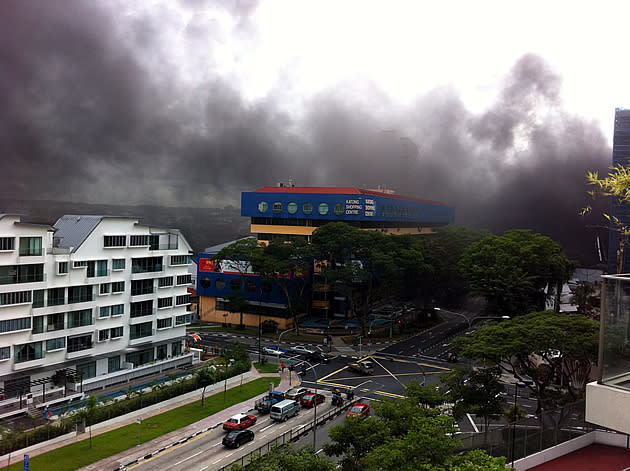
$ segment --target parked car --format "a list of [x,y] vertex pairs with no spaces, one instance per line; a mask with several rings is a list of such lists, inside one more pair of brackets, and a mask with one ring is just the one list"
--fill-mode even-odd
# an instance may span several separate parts
[[369,416],[370,409],[370,405],[369,404],[361,403],[357,403],[347,412],[346,417],[361,416],[365,417]]
[[312,407],[316,404],[322,404],[325,400],[325,396],[321,394],[308,393],[302,397],[300,401],[300,405],[304,407]]
[[275,345],[271,345],[263,347],[262,351],[266,354],[278,356],[282,356],[288,354],[287,350],[281,349],[279,346]]
[[293,388],[289,390],[284,394],[284,395],[286,399],[288,399],[296,401],[300,401],[303,396],[310,393],[309,389],[303,388]]
[[296,345],[291,347],[290,346],[290,351],[295,353],[304,354],[311,354],[315,353],[315,350],[304,345]]
[[255,435],[253,431],[249,430],[234,430],[225,435],[222,441],[223,445],[230,448],[237,448],[246,443],[253,440]]
[[233,416],[229,419],[223,424],[223,429],[228,431],[235,430],[241,430],[249,427],[255,424],[257,420],[257,417],[253,415],[242,414],[238,414]]
[[307,360],[311,362],[314,362],[327,363],[330,361],[330,357],[326,354],[322,352],[318,351],[313,351],[315,352],[306,355]]

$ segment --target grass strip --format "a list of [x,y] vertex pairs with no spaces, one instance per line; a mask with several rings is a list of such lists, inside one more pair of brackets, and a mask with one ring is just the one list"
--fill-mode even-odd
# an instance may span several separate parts
[[[127,425],[103,434],[93,435],[91,448],[90,446],[89,431],[86,427],[85,439],[34,457],[30,458],[30,468],[51,471],[72,471],[134,447],[138,444],[138,428],[140,427],[140,443],[148,442],[158,437],[191,424],[233,405],[243,402],[269,390],[269,383],[279,384],[281,378],[273,378],[265,377],[228,389],[225,403],[223,399],[223,390],[205,399],[205,407],[201,408],[201,400],[190,403],[163,413],[144,419],[141,425],[133,424]],[[20,471],[24,469],[23,462],[17,462],[8,468],[13,471]]]
[[254,365],[257,370],[261,373],[265,374],[266,373],[277,373],[278,371],[278,365],[276,364],[271,363],[267,362],[255,362]]

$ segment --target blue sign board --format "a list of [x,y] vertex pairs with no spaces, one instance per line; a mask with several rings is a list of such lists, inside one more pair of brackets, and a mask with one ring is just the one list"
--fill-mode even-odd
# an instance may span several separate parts
[[29,455],[27,454],[24,455],[24,461],[23,459],[24,465],[24,471],[29,471],[30,467],[30,464]]

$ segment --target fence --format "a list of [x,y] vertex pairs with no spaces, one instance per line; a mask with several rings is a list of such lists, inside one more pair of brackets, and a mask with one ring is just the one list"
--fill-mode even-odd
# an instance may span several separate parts
[[[313,420],[293,430],[288,431],[245,455],[239,459],[219,469],[219,471],[223,471],[228,470],[232,465],[239,464],[245,466],[251,463],[253,459],[259,456],[263,456],[275,447],[279,447],[290,443],[297,440],[310,432],[313,428]],[[322,424],[351,407],[360,400],[355,400],[346,402],[343,406],[335,408],[317,417],[316,422],[316,427]]]
[[458,438],[463,441],[463,449],[473,449],[480,448],[484,449],[493,456],[505,456],[511,462],[593,431],[597,427],[584,421],[585,401],[580,401],[555,410],[541,413],[537,418],[527,418],[512,424],[484,432],[459,434]]

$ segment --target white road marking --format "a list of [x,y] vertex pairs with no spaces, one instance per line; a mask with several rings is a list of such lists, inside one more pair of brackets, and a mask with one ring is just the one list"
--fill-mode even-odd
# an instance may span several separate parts
[[221,459],[223,458],[221,458],[213,462],[211,463],[214,464],[215,464],[223,460]]
[[471,413],[468,413],[466,414],[470,422],[473,427],[475,432],[478,433],[479,433],[479,431],[475,423],[470,414]]
[[202,453],[203,452],[199,452],[186,458],[174,464],[176,465],[173,466],[176,466],[198,455]]
[[214,447],[218,446],[222,444],[222,442],[218,442],[215,444],[211,446]]
[[265,431],[274,425],[275,424],[271,424],[266,427],[262,428],[259,432],[260,433]]
[[202,471],[203,471],[207,469],[209,467],[207,466],[204,467],[199,470]]

